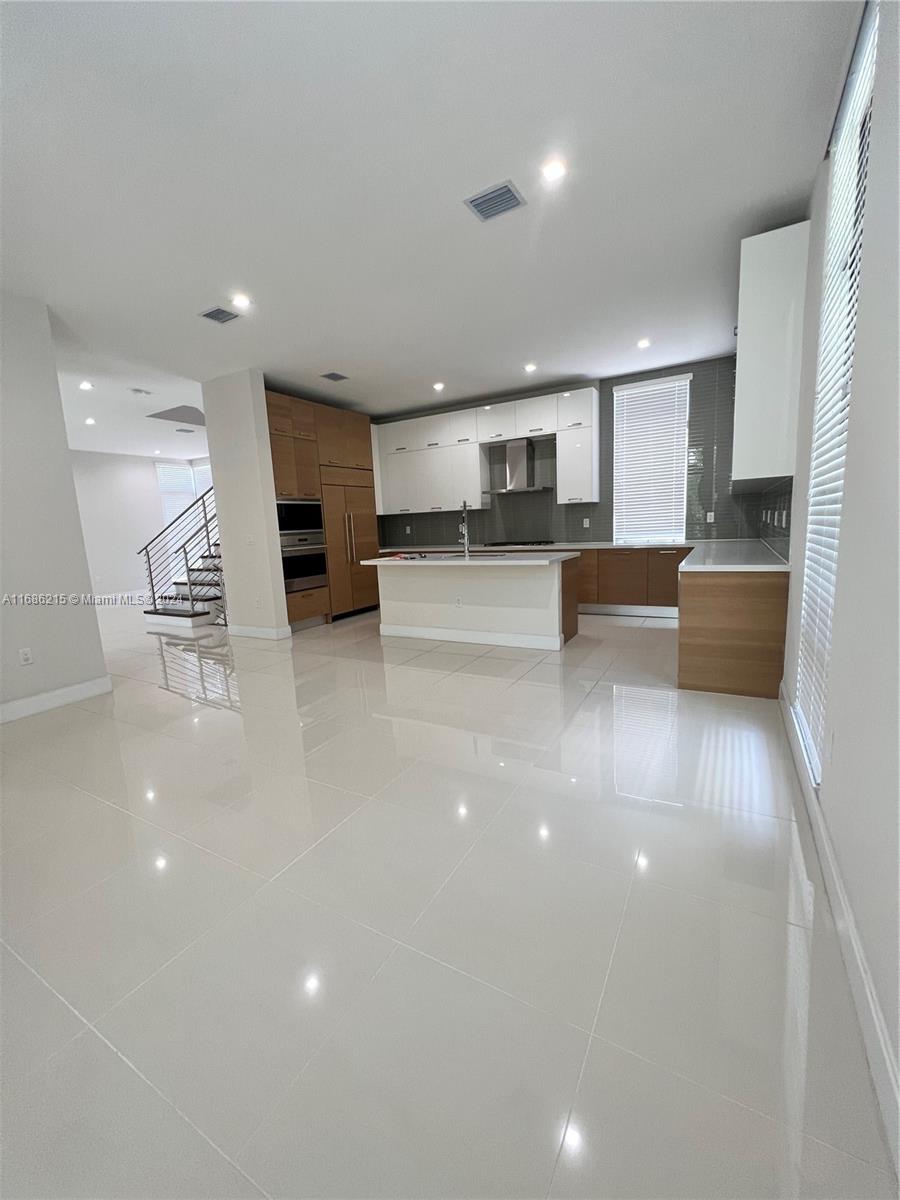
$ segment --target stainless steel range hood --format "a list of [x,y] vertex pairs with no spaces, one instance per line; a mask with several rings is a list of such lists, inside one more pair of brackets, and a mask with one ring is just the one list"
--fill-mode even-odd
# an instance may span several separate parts
[[530,439],[515,439],[505,443],[506,463],[506,488],[491,489],[491,494],[495,495],[513,493],[533,492],[551,490],[545,486],[536,486],[534,482],[534,446]]

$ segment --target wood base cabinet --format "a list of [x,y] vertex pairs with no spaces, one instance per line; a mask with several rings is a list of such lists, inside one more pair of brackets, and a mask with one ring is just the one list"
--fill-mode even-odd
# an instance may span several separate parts
[[677,607],[679,600],[679,565],[691,551],[691,547],[676,547],[654,548],[647,550],[647,605]]
[[322,482],[323,515],[332,616],[378,604],[377,568],[360,566],[360,560],[376,558],[379,551],[374,489],[371,485],[371,474],[360,472],[369,486]]
[[297,592],[289,592],[286,596],[288,619],[291,624],[319,616],[326,616],[330,615],[329,590],[326,586]]
[[598,550],[598,594],[597,603],[613,605],[647,605],[647,569],[648,553],[646,549],[620,548]]

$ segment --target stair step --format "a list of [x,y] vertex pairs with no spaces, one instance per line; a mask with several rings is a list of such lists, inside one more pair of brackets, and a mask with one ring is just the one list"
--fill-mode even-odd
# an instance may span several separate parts
[[150,615],[171,616],[189,618],[210,615],[209,610],[191,610],[186,608],[159,606],[153,609],[143,610],[144,615]]
[[[187,593],[174,593],[161,594],[159,598],[164,601],[177,600],[182,600],[188,603],[190,599]],[[201,596],[195,597],[195,603],[198,599],[204,603],[223,599],[221,593],[205,593]],[[187,587],[186,582],[177,581],[173,581],[176,586],[180,586]],[[213,586],[211,585],[195,585],[195,591],[197,586]]]

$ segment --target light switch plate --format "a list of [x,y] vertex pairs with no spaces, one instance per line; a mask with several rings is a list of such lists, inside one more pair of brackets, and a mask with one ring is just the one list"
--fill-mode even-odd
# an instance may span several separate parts
[[590,518],[583,518],[582,524],[584,529],[590,528]]
[[708,511],[706,514],[706,520],[708,524],[714,523],[715,515],[713,511]]

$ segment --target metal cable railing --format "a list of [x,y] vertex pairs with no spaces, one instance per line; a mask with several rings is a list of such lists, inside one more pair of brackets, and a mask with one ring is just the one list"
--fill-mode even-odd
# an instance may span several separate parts
[[211,486],[138,552],[144,559],[152,614],[194,614],[207,611],[215,612],[219,620],[227,624],[224,584],[218,548],[218,525],[214,491]]

